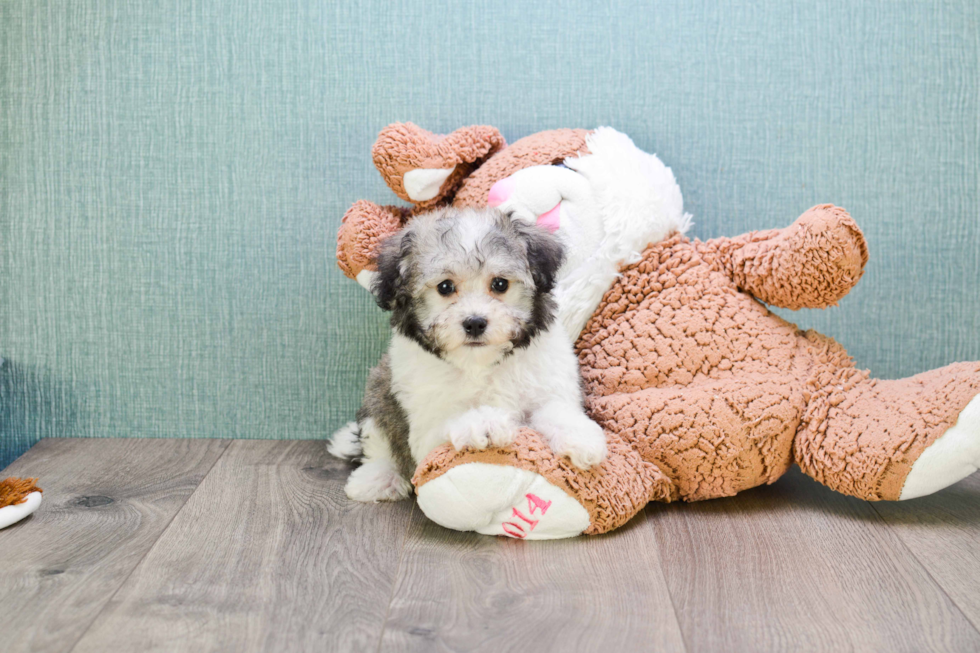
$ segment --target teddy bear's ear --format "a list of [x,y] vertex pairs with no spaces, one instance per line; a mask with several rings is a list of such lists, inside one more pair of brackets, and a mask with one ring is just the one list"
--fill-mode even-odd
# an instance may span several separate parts
[[364,272],[373,272],[376,268],[376,257],[381,242],[403,226],[407,211],[404,207],[392,206],[379,206],[367,200],[359,200],[350,207],[343,217],[340,229],[338,233],[336,254],[338,265],[347,277],[358,280],[363,286],[371,274],[364,276]]
[[474,126],[462,128],[447,135],[436,135],[410,123],[395,123],[382,130],[372,149],[372,156],[375,165],[388,185],[401,199],[423,206],[435,206],[452,195],[466,176],[489,156],[506,146],[506,142],[497,129],[487,126]]

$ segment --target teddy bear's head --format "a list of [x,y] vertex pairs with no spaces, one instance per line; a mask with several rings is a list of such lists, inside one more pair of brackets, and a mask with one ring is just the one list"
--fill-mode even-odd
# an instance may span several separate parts
[[338,262],[347,274],[369,289],[375,274],[373,260],[378,244],[416,215],[443,203],[463,208],[495,206],[515,219],[545,227],[564,243],[568,255],[559,277],[560,320],[574,340],[622,265],[633,262],[647,245],[689,226],[679,188],[670,170],[655,156],[642,151],[627,136],[608,127],[595,130],[558,129],[534,134],[505,147],[497,129],[471,126],[441,137],[404,122],[383,129],[373,149],[375,166],[398,196],[416,203],[414,208],[382,207],[361,200],[346,214],[338,242]]
[[496,128],[480,125],[461,128],[447,135],[434,134],[411,123],[393,123],[381,131],[372,149],[373,162],[387,184],[398,197],[413,204],[412,214],[417,214],[446,203],[461,207],[486,206],[489,189],[498,181],[524,168],[559,163],[569,156],[587,153],[585,141],[590,132],[586,130],[562,129],[540,132],[521,139],[509,146]]
[[507,146],[499,131],[489,126],[464,127],[447,135],[433,134],[411,123],[395,123],[382,130],[372,149],[373,162],[385,181],[397,196],[414,206],[382,206],[366,200],[358,200],[344,215],[337,242],[337,262],[343,273],[368,289],[376,266],[376,252],[384,238],[398,230],[413,216],[447,204],[459,207],[486,207],[490,188],[497,182],[520,170],[534,166],[559,163],[570,156],[587,153],[586,140],[590,132],[576,129],[561,129],[537,133]]

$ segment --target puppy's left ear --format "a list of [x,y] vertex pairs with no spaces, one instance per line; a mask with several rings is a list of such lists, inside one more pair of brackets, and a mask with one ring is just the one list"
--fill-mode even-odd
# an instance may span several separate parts
[[519,220],[515,220],[511,223],[526,246],[527,258],[532,278],[538,291],[545,293],[551,292],[555,286],[557,274],[564,260],[565,250],[559,240],[544,229],[535,225],[531,225]]
[[408,230],[404,230],[389,237],[382,243],[377,261],[378,272],[372,284],[372,291],[378,305],[382,310],[389,311],[410,300],[409,292],[410,258],[412,247],[412,233]]

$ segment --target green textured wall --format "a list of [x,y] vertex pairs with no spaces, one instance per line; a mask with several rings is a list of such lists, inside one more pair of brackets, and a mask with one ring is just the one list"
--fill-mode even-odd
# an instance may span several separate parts
[[389,202],[392,197],[371,166],[369,148],[377,131],[390,121],[409,120],[439,132],[474,123],[495,124],[510,139],[557,126],[613,125],[674,167],[701,238],[784,225],[813,203],[830,201],[847,207],[867,232],[872,255],[865,279],[837,310],[790,315],[845,342],[860,364],[890,378],[960,360],[980,359],[980,6],[975,2],[806,2],[552,3],[226,0],[207,1],[5,0],[0,5],[0,351],[0,468],[42,436],[321,438],[354,414],[365,374],[385,346],[386,321],[362,290],[339,273],[333,261],[334,235],[345,208],[360,197]]

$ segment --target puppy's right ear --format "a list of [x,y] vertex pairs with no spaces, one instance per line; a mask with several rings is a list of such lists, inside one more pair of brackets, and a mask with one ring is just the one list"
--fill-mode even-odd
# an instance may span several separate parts
[[389,237],[382,243],[377,260],[378,272],[372,284],[372,291],[381,310],[389,311],[410,300],[410,293],[409,286],[411,270],[412,233],[408,231],[401,231]]

